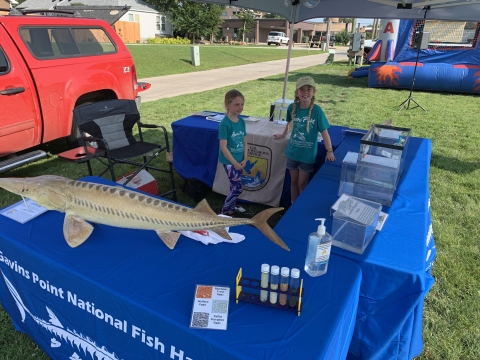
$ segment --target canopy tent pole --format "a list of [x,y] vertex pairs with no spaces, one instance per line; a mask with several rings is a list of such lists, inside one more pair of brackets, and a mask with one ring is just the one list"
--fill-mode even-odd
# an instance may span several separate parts
[[290,62],[291,51],[293,40],[294,27],[297,10],[297,7],[299,2],[293,2],[292,5],[292,11],[290,21],[290,28],[291,26],[290,33],[289,42],[288,46],[287,59],[285,72],[283,89],[282,96],[282,100],[285,100],[286,94],[286,90],[288,79],[289,68]]

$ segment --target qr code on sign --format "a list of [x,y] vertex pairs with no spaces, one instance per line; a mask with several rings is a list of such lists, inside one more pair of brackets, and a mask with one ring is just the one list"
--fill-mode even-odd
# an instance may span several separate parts
[[204,327],[208,327],[208,325],[209,313],[201,312],[194,312],[192,318],[191,327],[200,327],[200,328]]
[[212,303],[212,313],[226,313],[228,308],[228,301],[224,300],[213,300]]

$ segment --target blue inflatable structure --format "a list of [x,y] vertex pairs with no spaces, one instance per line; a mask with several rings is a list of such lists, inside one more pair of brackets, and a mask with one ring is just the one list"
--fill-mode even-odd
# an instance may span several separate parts
[[368,86],[376,88],[387,88],[410,89],[418,50],[412,47],[414,41],[415,33],[421,31],[430,32],[430,38],[428,49],[420,50],[414,84],[414,89],[432,91],[471,93],[480,93],[480,49],[478,48],[480,23],[455,23],[452,29],[447,28],[441,21],[421,20],[402,20],[399,27],[397,45],[394,52],[390,50],[395,55],[392,61],[372,63],[368,70]]

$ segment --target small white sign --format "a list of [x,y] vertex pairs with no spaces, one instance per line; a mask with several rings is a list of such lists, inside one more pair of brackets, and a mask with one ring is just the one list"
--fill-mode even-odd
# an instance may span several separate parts
[[[378,231],[382,230],[383,227],[388,217],[390,215],[382,211],[380,211],[378,221],[378,225],[377,223],[376,230]],[[345,194],[342,194],[336,202],[332,205],[331,209],[335,211],[338,210],[339,206],[350,198],[351,197]]]
[[225,286],[196,285],[194,300],[190,324],[190,328],[195,328],[221,330],[227,330],[229,300],[230,288]]
[[30,199],[26,199],[26,201],[21,201],[14,204],[0,211],[0,214],[18,222],[23,224],[42,214],[47,211],[47,209],[39,205],[34,201]]

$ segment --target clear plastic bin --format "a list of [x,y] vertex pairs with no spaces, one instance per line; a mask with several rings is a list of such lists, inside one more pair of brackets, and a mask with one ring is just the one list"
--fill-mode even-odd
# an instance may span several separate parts
[[372,126],[365,136],[360,141],[360,150],[358,154],[358,158],[355,179],[356,183],[395,190],[404,165],[411,129],[376,124]]
[[338,194],[339,196],[343,194],[353,195],[356,170],[357,165],[358,153],[354,152],[348,152],[344,158],[342,162],[342,166],[339,187]]
[[[357,172],[357,165],[358,153],[352,152],[348,152],[343,161],[338,191],[338,195],[346,194],[380,203],[381,204],[387,206],[391,205],[393,197],[395,191],[395,187],[387,186],[380,186],[370,180],[370,184],[358,182],[355,181]],[[371,169],[365,165],[363,167],[363,171],[368,171]],[[370,179],[374,176],[366,177],[365,178]],[[373,171],[377,171],[375,168]],[[392,176],[396,176],[396,172],[395,174]]]
[[382,205],[378,203],[363,199],[351,196],[347,196],[345,200],[338,205],[338,209],[333,213],[333,221],[331,234],[333,238],[332,245],[355,253],[362,254],[372,239],[375,234],[380,213],[382,209]]
[[279,99],[275,101],[274,106],[275,106],[273,114],[273,120],[276,121],[286,121],[287,116],[287,112],[288,106],[294,102],[293,100],[285,99]]

